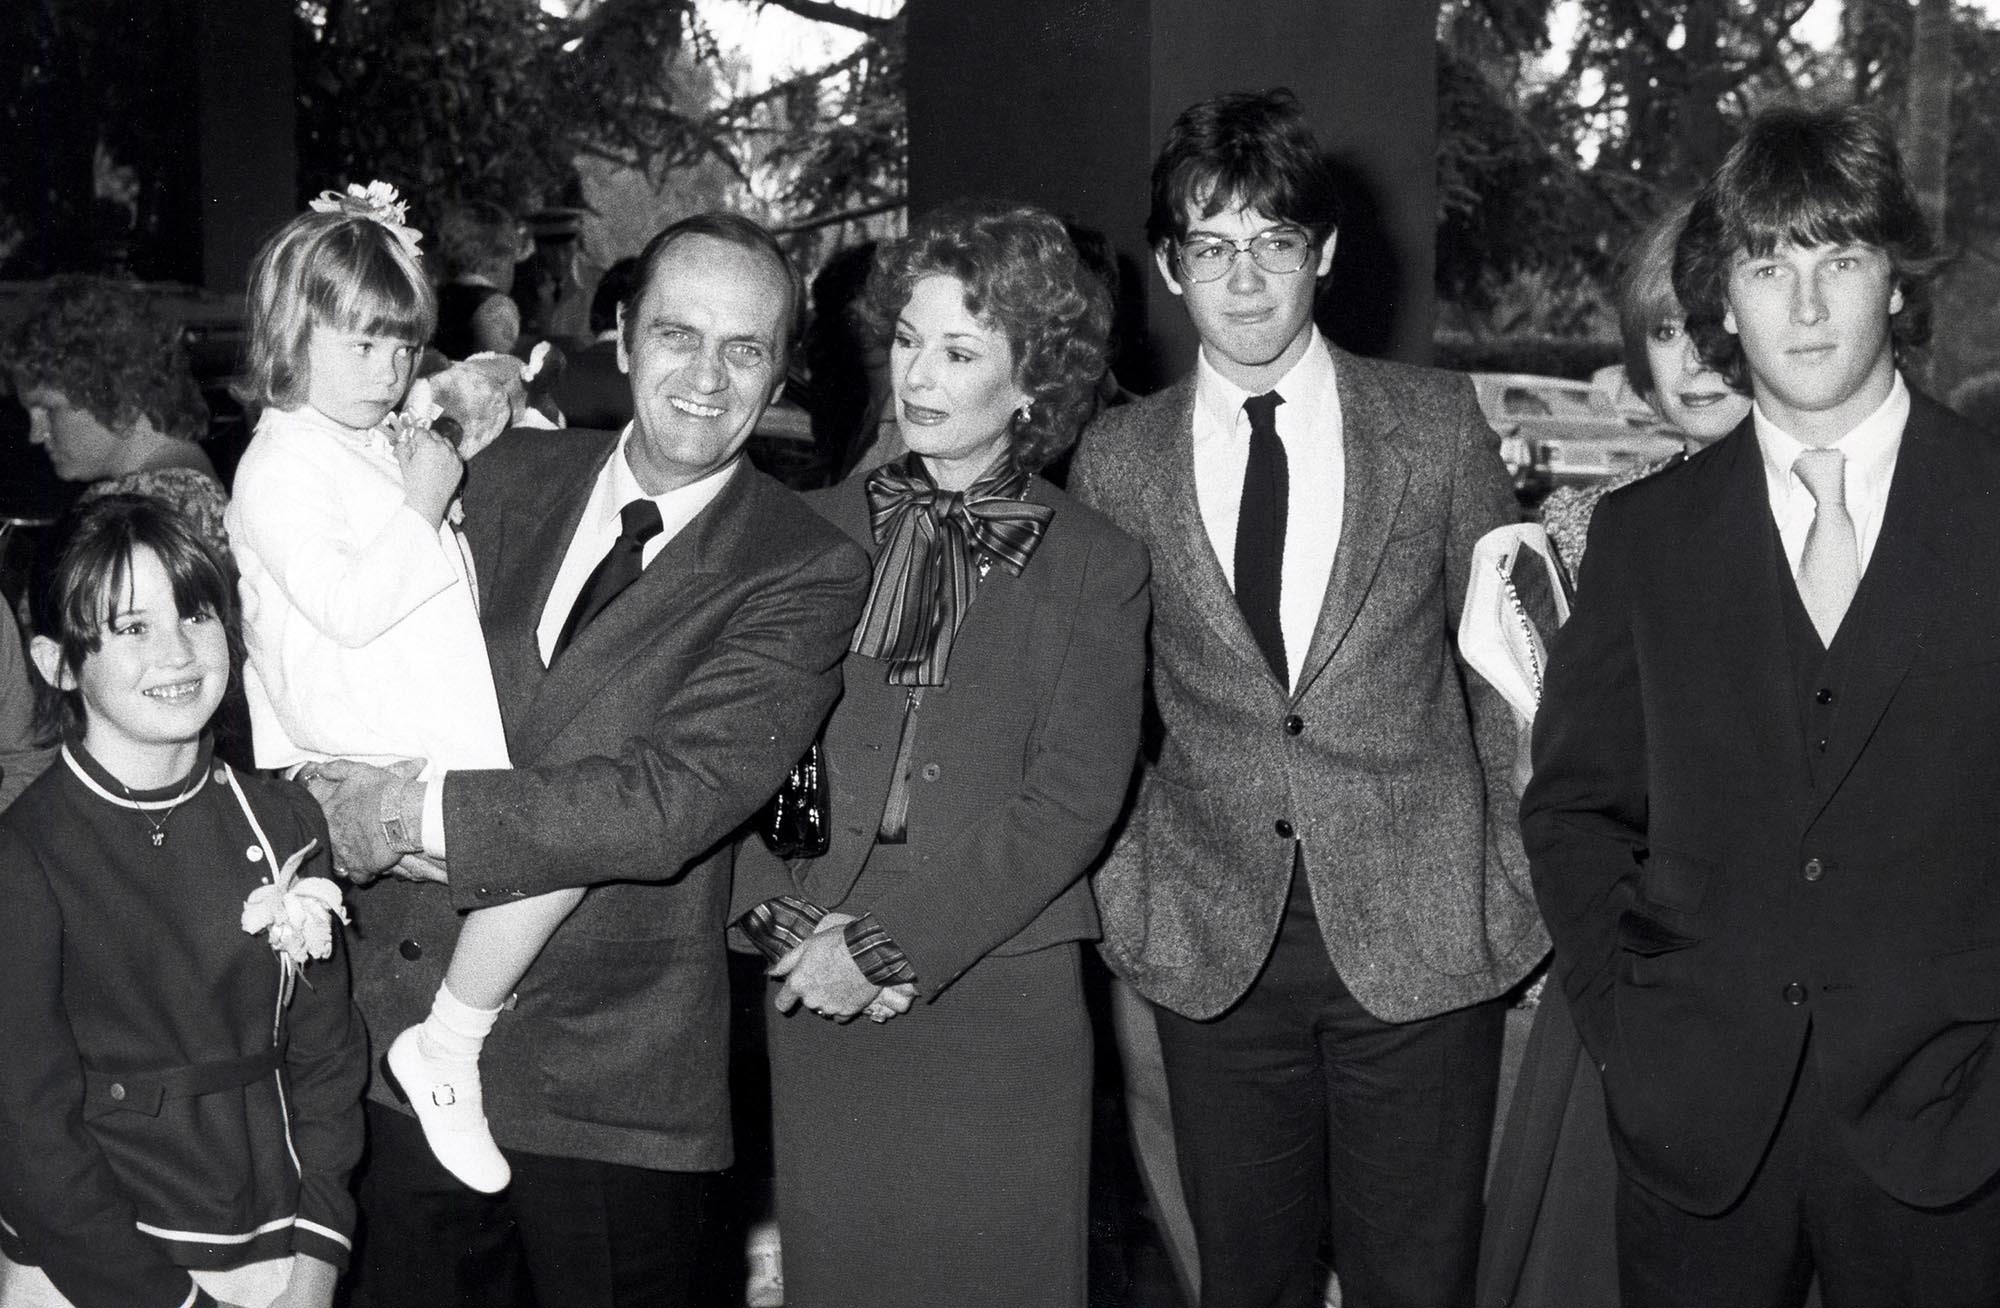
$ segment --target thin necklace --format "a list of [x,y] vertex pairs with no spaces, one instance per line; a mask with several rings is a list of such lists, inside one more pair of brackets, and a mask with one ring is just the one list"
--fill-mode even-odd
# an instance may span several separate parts
[[121,779],[118,783],[121,792],[151,829],[150,840],[153,847],[157,850],[164,845],[167,835],[166,828],[168,823],[181,806],[199,790],[206,780],[205,771],[198,772],[192,783],[171,804],[167,805],[162,816],[156,821],[151,813]]

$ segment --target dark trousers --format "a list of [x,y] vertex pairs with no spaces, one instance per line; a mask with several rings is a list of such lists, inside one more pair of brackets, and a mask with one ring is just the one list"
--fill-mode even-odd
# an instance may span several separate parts
[[361,1228],[352,1280],[352,1308],[702,1308],[730,1302],[709,1243],[717,1230],[716,1177],[503,1150],[514,1173],[511,1186],[492,1197],[467,1189],[435,1162],[414,1119],[369,1102],[369,1154],[358,1180]]
[[1387,1023],[1372,1016],[1352,997],[1331,964],[1300,873],[1273,953],[1249,993],[1220,1018],[1198,1022],[1156,1009],[1183,1180],[1196,1234],[1204,1308],[1297,1308],[1322,1302],[1318,1251],[1330,1220],[1333,1258],[1345,1308],[1449,1308],[1472,1304],[1485,1168],[1495,1109],[1505,1009],[1499,1000],[1412,1023]]
[[1725,1213],[1707,1218],[1686,1213],[1620,1175],[1617,1210],[1619,1272],[1626,1308],[1799,1308],[1816,1272],[1825,1308],[1987,1308],[2000,1303],[2000,1182],[1992,1182],[1964,1201],[1941,1209],[1917,1209],[1886,1194],[1855,1164],[1827,1113],[1809,1045],[1781,1124],[1746,1193]]

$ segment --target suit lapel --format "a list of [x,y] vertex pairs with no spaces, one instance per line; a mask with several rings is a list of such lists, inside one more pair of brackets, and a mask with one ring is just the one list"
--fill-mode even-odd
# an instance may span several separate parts
[[1222,564],[1216,554],[1197,498],[1193,443],[1196,378],[1191,374],[1168,393],[1158,444],[1165,457],[1148,486],[1144,506],[1146,519],[1158,525],[1149,537],[1155,569],[1178,576],[1188,592],[1192,605],[1221,641],[1260,676],[1275,679],[1240,610]]
[[537,487],[538,501],[513,505],[504,528],[502,556],[488,573],[493,579],[489,590],[482,595],[482,622],[487,634],[488,653],[510,730],[522,706],[532,701],[546,674],[537,643],[537,626],[604,462],[617,448],[614,441],[608,452],[563,485]]
[[1845,691],[1828,737],[1828,747],[1806,818],[1814,821],[1857,760],[1917,652],[1933,610],[1940,573],[1951,565],[1939,537],[1956,497],[1949,475],[1952,464],[1942,436],[1932,427],[1923,397],[1913,395],[1912,411],[1903,436],[1877,541],[1849,614],[1858,626],[1836,633],[1836,645],[1849,638]]
[[1317,622],[1299,676],[1294,698],[1304,694],[1326,667],[1352,627],[1375,576],[1407,487],[1410,469],[1391,439],[1401,423],[1388,396],[1367,377],[1358,359],[1333,350],[1341,410],[1344,475],[1343,509],[1340,536]]
[[[543,678],[509,740],[523,756],[534,757],[634,659],[657,657],[656,642],[665,637],[674,620],[695,610],[703,593],[718,581],[717,562],[729,556],[745,527],[751,504],[755,474],[747,465],[739,467],[716,497],[668,543],[634,583],[582,631]],[[552,573],[537,586],[540,604],[545,604],[553,579]],[[569,536],[553,551],[557,568]],[[530,653],[539,665],[529,621]]]
[[1698,648],[1695,666],[1712,669],[1736,707],[1722,717],[1742,725],[1741,738],[1762,754],[1761,769],[1765,775],[1784,778],[1795,797],[1809,794],[1810,783],[1784,616],[1791,581],[1771,511],[1759,444],[1747,418],[1706,463],[1689,496],[1692,506],[1681,544],[1682,579],[1671,562],[1659,582],[1680,587],[1681,603],[1665,607],[1669,620],[1707,637],[1686,642]]

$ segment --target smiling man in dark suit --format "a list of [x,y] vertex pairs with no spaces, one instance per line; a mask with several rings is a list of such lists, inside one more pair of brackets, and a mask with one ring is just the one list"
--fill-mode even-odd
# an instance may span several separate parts
[[1752,415],[1733,433],[1681,464],[1605,499],[1597,510],[1573,616],[1557,642],[1536,727],[1534,779],[1523,807],[1524,836],[1581,1037],[1601,1066],[1620,1170],[1617,1223],[1623,1301],[1638,1308],[1793,1308],[1817,1274],[1826,1304],[1961,1308],[2000,1302],[2000,915],[2000,602],[2000,445],[1905,383],[1896,356],[1924,338],[1934,243],[1885,126],[1857,110],[1786,110],[1755,118],[1696,202],[1675,257],[1674,284],[1705,357],[1755,397]]
[[[709,1180],[731,1161],[724,921],[730,890],[726,840],[776,789],[839,693],[839,664],[866,587],[865,556],[789,492],[746,464],[739,451],[783,381],[801,295],[797,276],[769,234],[745,219],[711,214],[675,223],[647,247],[640,285],[621,312],[620,365],[629,376],[636,418],[621,432],[513,431],[468,464],[465,530],[478,571],[486,638],[514,770],[454,771],[424,783],[350,763],[325,765],[341,784],[325,798],[342,867],[367,874],[416,853],[448,862],[449,886],[384,879],[356,895],[355,995],[378,1043],[422,1015],[451,955],[460,912],[566,886],[593,887],[536,960],[484,1047],[485,1113],[514,1173],[511,1187],[495,1199],[469,1192],[433,1162],[415,1123],[391,1109],[387,1087],[371,1088],[371,1162],[361,1184],[365,1242],[357,1304],[510,1303],[520,1291],[505,1269],[523,1257],[534,1297],[543,1307],[705,1304],[702,1243],[713,1227]],[[603,603],[608,558],[637,555],[630,584]]]
[[1340,212],[1330,170],[1290,92],[1220,96],[1180,115],[1155,165],[1149,234],[1166,288],[1185,303],[1202,342],[1194,374],[1159,394],[1107,413],[1083,434],[1071,489],[1149,547],[1155,572],[1151,697],[1158,714],[1133,815],[1096,881],[1110,965],[1154,1004],[1180,1165],[1197,1239],[1203,1308],[1292,1308],[1321,1301],[1317,1253],[1331,1213],[1334,1261],[1347,1303],[1431,1308],[1471,1302],[1485,1162],[1499,1071],[1504,992],[1546,952],[1519,844],[1512,777],[1517,735],[1507,706],[1457,660],[1453,638],[1477,538],[1517,516],[1509,480],[1466,378],[1349,355],[1323,340],[1312,323],[1315,292],[1331,268]]

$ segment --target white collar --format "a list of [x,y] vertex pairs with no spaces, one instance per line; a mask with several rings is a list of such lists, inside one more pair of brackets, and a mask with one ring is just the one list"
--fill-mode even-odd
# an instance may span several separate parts
[[115,806],[141,811],[173,810],[191,798],[207,784],[212,770],[219,778],[227,765],[216,759],[211,765],[203,759],[173,796],[149,800],[141,800],[132,795],[114,793],[98,781],[72,751],[70,744],[66,740],[61,747],[61,757],[76,779],[99,798]]
[[[1886,483],[1893,470],[1911,406],[1911,394],[1899,372],[1893,372],[1891,389],[1879,407],[1828,447],[1845,454],[1850,500],[1886,491]],[[1774,487],[1803,486],[1792,471],[1799,457],[1812,447],[1797,439],[1770,418],[1760,404],[1753,402],[1753,424],[1769,483]]]
[[[1337,378],[1331,353],[1315,325],[1309,325],[1308,348],[1280,380],[1266,390],[1279,393],[1293,414],[1331,411],[1338,401]],[[1243,403],[1253,395],[1267,392],[1249,392],[1223,375],[1211,362],[1205,345],[1198,354],[1195,403],[1207,412],[1215,431],[1233,434],[1237,431]]]
[[649,495],[639,484],[627,458],[629,445],[635,436],[636,421],[628,421],[606,466],[599,478],[597,498],[609,518],[615,519],[623,506],[636,499],[650,499],[657,505],[670,534],[691,519],[717,495],[746,457],[740,451],[725,464],[696,480],[659,495]]

